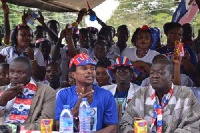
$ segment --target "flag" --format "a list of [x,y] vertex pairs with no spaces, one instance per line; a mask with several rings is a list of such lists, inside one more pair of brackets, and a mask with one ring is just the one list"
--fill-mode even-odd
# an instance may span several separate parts
[[178,6],[178,7],[174,13],[172,18],[172,22],[179,22],[181,24],[190,23],[194,17],[197,13],[199,9],[198,10],[198,5],[197,5],[195,0],[182,0]]

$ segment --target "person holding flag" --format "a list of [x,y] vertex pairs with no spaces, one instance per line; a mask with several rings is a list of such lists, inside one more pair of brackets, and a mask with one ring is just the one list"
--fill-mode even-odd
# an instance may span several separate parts
[[172,22],[179,22],[181,24],[189,23],[193,20],[194,16],[198,13],[199,9],[198,8],[198,2],[195,2],[200,0],[181,0],[180,5],[179,3],[178,7],[174,13],[172,18]]

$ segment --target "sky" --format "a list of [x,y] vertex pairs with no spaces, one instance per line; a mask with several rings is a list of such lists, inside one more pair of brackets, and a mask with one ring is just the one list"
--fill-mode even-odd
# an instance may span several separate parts
[[[93,9],[98,17],[104,22],[106,22],[112,15],[112,14],[117,7],[119,6],[119,2],[116,0],[107,0],[105,1],[101,4]],[[102,27],[97,23],[99,22],[95,21],[91,21],[89,20],[89,16],[87,17],[85,17],[85,22],[87,27],[91,27],[89,26],[95,27],[99,29]]]

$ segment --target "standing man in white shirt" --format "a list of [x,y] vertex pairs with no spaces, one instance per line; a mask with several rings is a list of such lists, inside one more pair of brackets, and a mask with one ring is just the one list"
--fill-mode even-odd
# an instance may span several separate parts
[[111,48],[109,54],[108,52],[108,57],[112,59],[115,59],[116,55],[120,56],[122,55],[124,50],[126,49],[128,44],[127,43],[128,39],[130,35],[130,32],[127,26],[128,25],[120,25],[117,30],[117,34],[116,34],[118,38],[118,40]]

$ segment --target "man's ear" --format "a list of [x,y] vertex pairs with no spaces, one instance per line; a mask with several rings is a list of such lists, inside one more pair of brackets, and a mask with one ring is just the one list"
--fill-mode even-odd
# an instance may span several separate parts
[[74,72],[72,72],[71,75],[75,80],[76,78],[76,73]]

